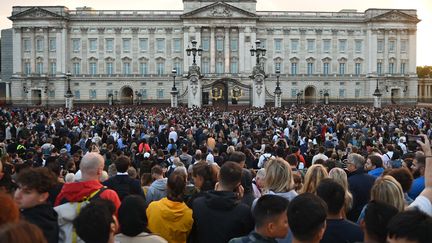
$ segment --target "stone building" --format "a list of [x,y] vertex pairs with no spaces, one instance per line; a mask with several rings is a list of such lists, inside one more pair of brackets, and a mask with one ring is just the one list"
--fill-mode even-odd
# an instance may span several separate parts
[[[176,72],[175,82],[179,104],[200,105],[225,105],[238,104],[258,106],[274,104],[276,85],[279,78],[282,104],[325,102],[336,103],[371,102],[377,85],[382,93],[383,103],[415,103],[417,98],[416,51],[416,26],[419,21],[415,9],[369,9],[364,12],[353,10],[342,10],[338,12],[256,11],[256,0],[183,0],[184,9],[179,11],[163,10],[106,10],[100,11],[85,7],[72,10],[62,6],[15,6],[12,11],[11,48],[4,50],[13,56],[11,77],[4,78],[8,102],[15,104],[40,105],[64,104],[68,84],[64,74],[71,72],[70,85],[75,103],[110,103],[119,104],[169,103],[174,80],[172,70]],[[196,66],[192,63],[194,57],[186,51],[193,40],[198,43],[196,47],[202,49],[202,54],[196,56]],[[250,49],[257,49],[256,40],[265,51],[265,55],[251,56]]]

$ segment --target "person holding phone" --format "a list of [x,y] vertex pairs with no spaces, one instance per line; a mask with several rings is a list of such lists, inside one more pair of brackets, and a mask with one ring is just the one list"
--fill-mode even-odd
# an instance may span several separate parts
[[[424,187],[421,191],[419,195],[415,198],[414,202],[410,204],[409,208],[416,208],[432,217],[432,151],[431,147],[430,142],[426,135],[422,134],[423,140],[418,140],[417,142],[420,146],[424,154],[423,159],[424,157],[424,168],[422,169],[423,173]],[[414,162],[413,165],[414,167]]]

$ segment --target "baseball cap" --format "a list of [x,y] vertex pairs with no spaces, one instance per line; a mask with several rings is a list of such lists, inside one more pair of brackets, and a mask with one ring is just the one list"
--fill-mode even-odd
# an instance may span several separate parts
[[146,158],[150,158],[150,153],[146,152],[147,153],[144,153],[143,157]]

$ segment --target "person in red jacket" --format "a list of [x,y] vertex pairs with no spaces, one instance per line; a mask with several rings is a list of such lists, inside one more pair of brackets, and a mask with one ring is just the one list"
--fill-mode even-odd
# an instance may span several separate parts
[[[99,179],[102,173],[104,166],[104,159],[100,154],[95,152],[91,152],[86,154],[82,159],[80,164],[80,168],[82,175],[82,179],[78,182],[66,183],[57,197],[55,202],[55,206],[57,206],[69,202],[79,202],[90,196],[94,192],[103,188],[103,186],[100,182]],[[117,211],[120,206],[120,200],[117,194],[114,190],[108,189],[104,189],[99,196],[100,198],[109,200],[113,202],[115,206]]]

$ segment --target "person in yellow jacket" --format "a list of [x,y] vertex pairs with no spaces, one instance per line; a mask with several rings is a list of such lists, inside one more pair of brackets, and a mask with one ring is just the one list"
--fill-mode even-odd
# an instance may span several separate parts
[[167,184],[167,197],[161,199],[161,200],[150,203],[146,212],[148,220],[148,229],[153,233],[159,235],[171,243],[186,243],[188,236],[192,229],[193,222],[192,211],[183,201],[183,197],[186,186],[186,176],[182,170],[176,170],[169,176]]

